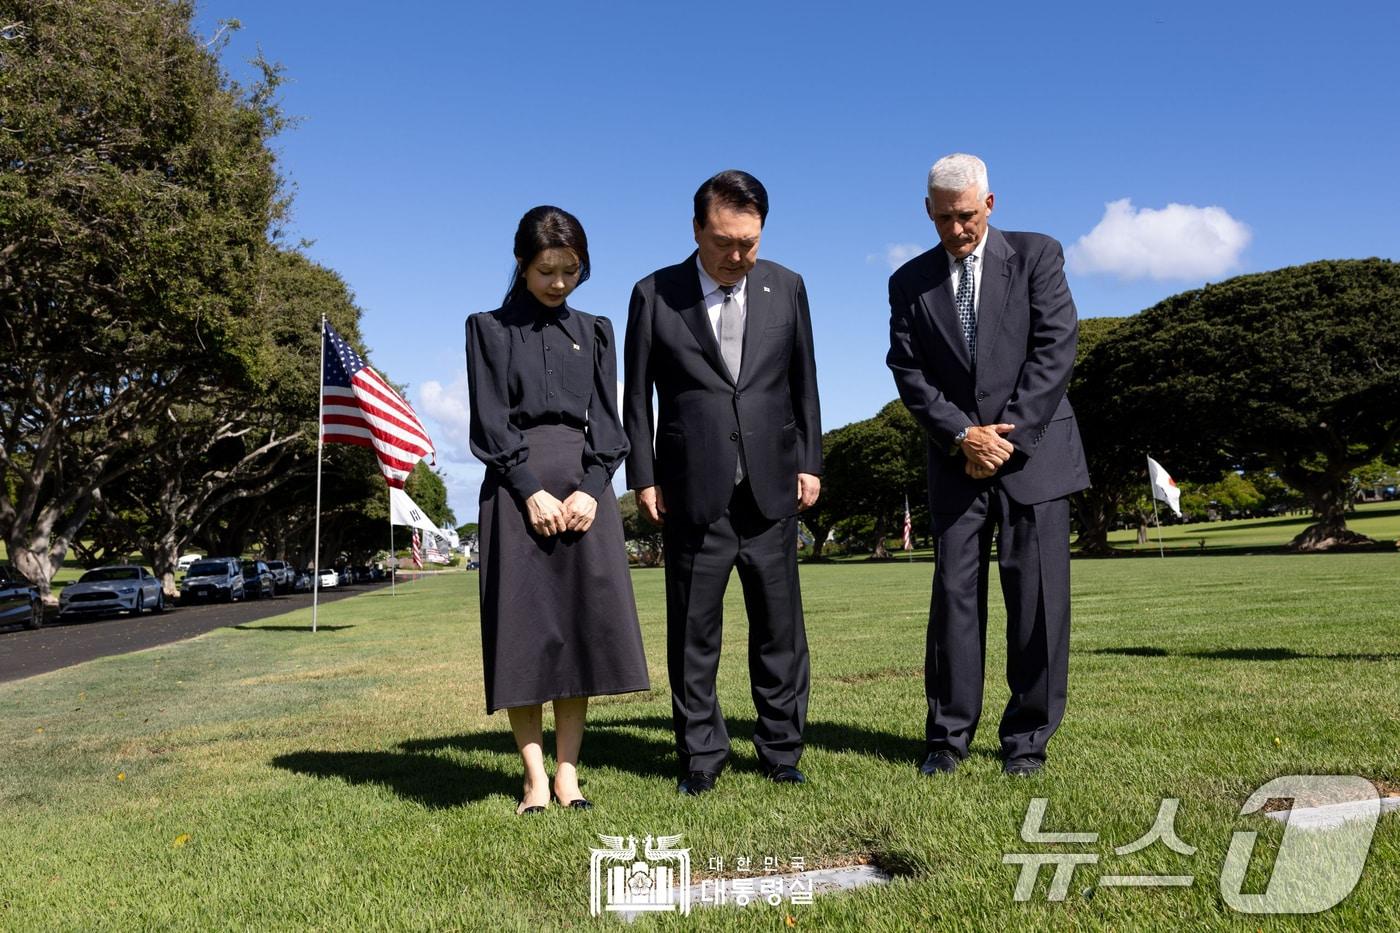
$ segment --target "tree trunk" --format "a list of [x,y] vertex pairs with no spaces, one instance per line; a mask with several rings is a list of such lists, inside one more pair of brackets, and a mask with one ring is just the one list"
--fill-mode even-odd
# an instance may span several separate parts
[[7,536],[6,545],[10,560],[17,571],[34,585],[45,605],[56,605],[57,599],[52,592],[51,582],[54,575],[62,566],[73,538],[92,510],[98,491],[94,490],[81,497],[65,516],[59,517],[60,505],[51,502],[40,510],[36,521],[28,528],[12,525]]
[[886,536],[885,527],[885,520],[883,516],[876,521],[874,549],[870,558],[876,560],[886,560],[890,559],[890,555],[886,547],[885,540]]
[[1109,530],[1118,513],[1118,501],[1116,496],[1107,495],[1098,487],[1092,487],[1074,496],[1073,503],[1078,523],[1078,535],[1075,545],[1082,553],[1101,556],[1115,553],[1108,541]]
[[1301,485],[1294,483],[1309,499],[1316,522],[1306,528],[1290,542],[1287,549],[1298,552],[1320,552],[1343,548],[1372,546],[1376,543],[1373,539],[1350,530],[1346,524],[1346,512],[1350,504],[1351,492],[1350,474],[1339,476],[1328,476],[1313,484]]
[[178,598],[179,592],[175,577],[182,541],[173,533],[167,533],[162,535],[147,548],[146,555],[151,564],[154,575],[162,581],[162,588],[168,600]]
[[808,561],[818,561],[822,560],[825,545],[831,528],[831,524],[814,524],[808,520],[807,527],[812,536],[813,543]]
[[1149,525],[1145,514],[1139,514],[1136,538],[1137,545],[1146,545],[1149,541]]

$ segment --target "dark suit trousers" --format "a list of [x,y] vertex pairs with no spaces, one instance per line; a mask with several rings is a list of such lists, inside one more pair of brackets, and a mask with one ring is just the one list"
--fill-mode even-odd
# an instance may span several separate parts
[[1011,695],[999,728],[1002,757],[1045,756],[1046,745],[1062,720],[1066,704],[1070,610],[1069,501],[1062,498],[1030,506],[1016,503],[994,482],[961,515],[934,515],[935,569],[925,658],[928,751],[949,750],[962,758],[968,754],[980,717],[983,697],[990,549],[995,533],[1001,584],[1007,612],[1007,680]]
[[761,516],[746,480],[737,486],[725,514],[708,526],[688,526],[669,516],[664,527],[667,604],[667,652],[676,742],[682,770],[720,771],[729,757],[729,738],[716,693],[716,676],[720,657],[723,599],[732,570],[737,566],[749,623],[748,651],[751,692],[757,715],[754,741],[761,767],[767,769],[799,761],[809,693],[809,662],[796,561],[797,523],[795,515],[774,521]]

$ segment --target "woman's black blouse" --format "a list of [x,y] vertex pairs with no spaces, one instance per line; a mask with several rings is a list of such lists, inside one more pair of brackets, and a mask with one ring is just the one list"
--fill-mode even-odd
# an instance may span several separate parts
[[498,310],[469,316],[466,323],[470,416],[470,446],[474,454],[493,470],[521,502],[543,488],[528,465],[529,449],[523,430],[542,424],[565,424],[585,430],[584,477],[578,489],[597,499],[630,449],[618,416],[613,328],[608,318],[587,314],[565,306],[551,310],[526,293]]

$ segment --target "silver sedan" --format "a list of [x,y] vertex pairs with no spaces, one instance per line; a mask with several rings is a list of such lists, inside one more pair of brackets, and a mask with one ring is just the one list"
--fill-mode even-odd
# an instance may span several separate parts
[[143,567],[132,565],[115,565],[96,568],[83,574],[77,582],[64,587],[60,595],[60,616],[103,613],[123,611],[139,616],[148,610],[160,612],[165,608],[163,587],[160,580]]

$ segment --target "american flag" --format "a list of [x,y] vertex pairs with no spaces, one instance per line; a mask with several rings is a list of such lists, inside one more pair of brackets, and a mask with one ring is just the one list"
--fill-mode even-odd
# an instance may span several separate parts
[[903,528],[903,550],[909,552],[913,550],[912,531],[912,521],[907,494],[905,500],[905,504]]
[[422,569],[424,565],[419,532],[415,529],[412,534],[411,557],[416,568]]
[[387,483],[401,489],[418,460],[435,455],[434,448],[426,430],[411,407],[328,323],[324,321],[324,365],[322,379],[322,437],[325,443],[347,443],[370,447],[374,450]]

